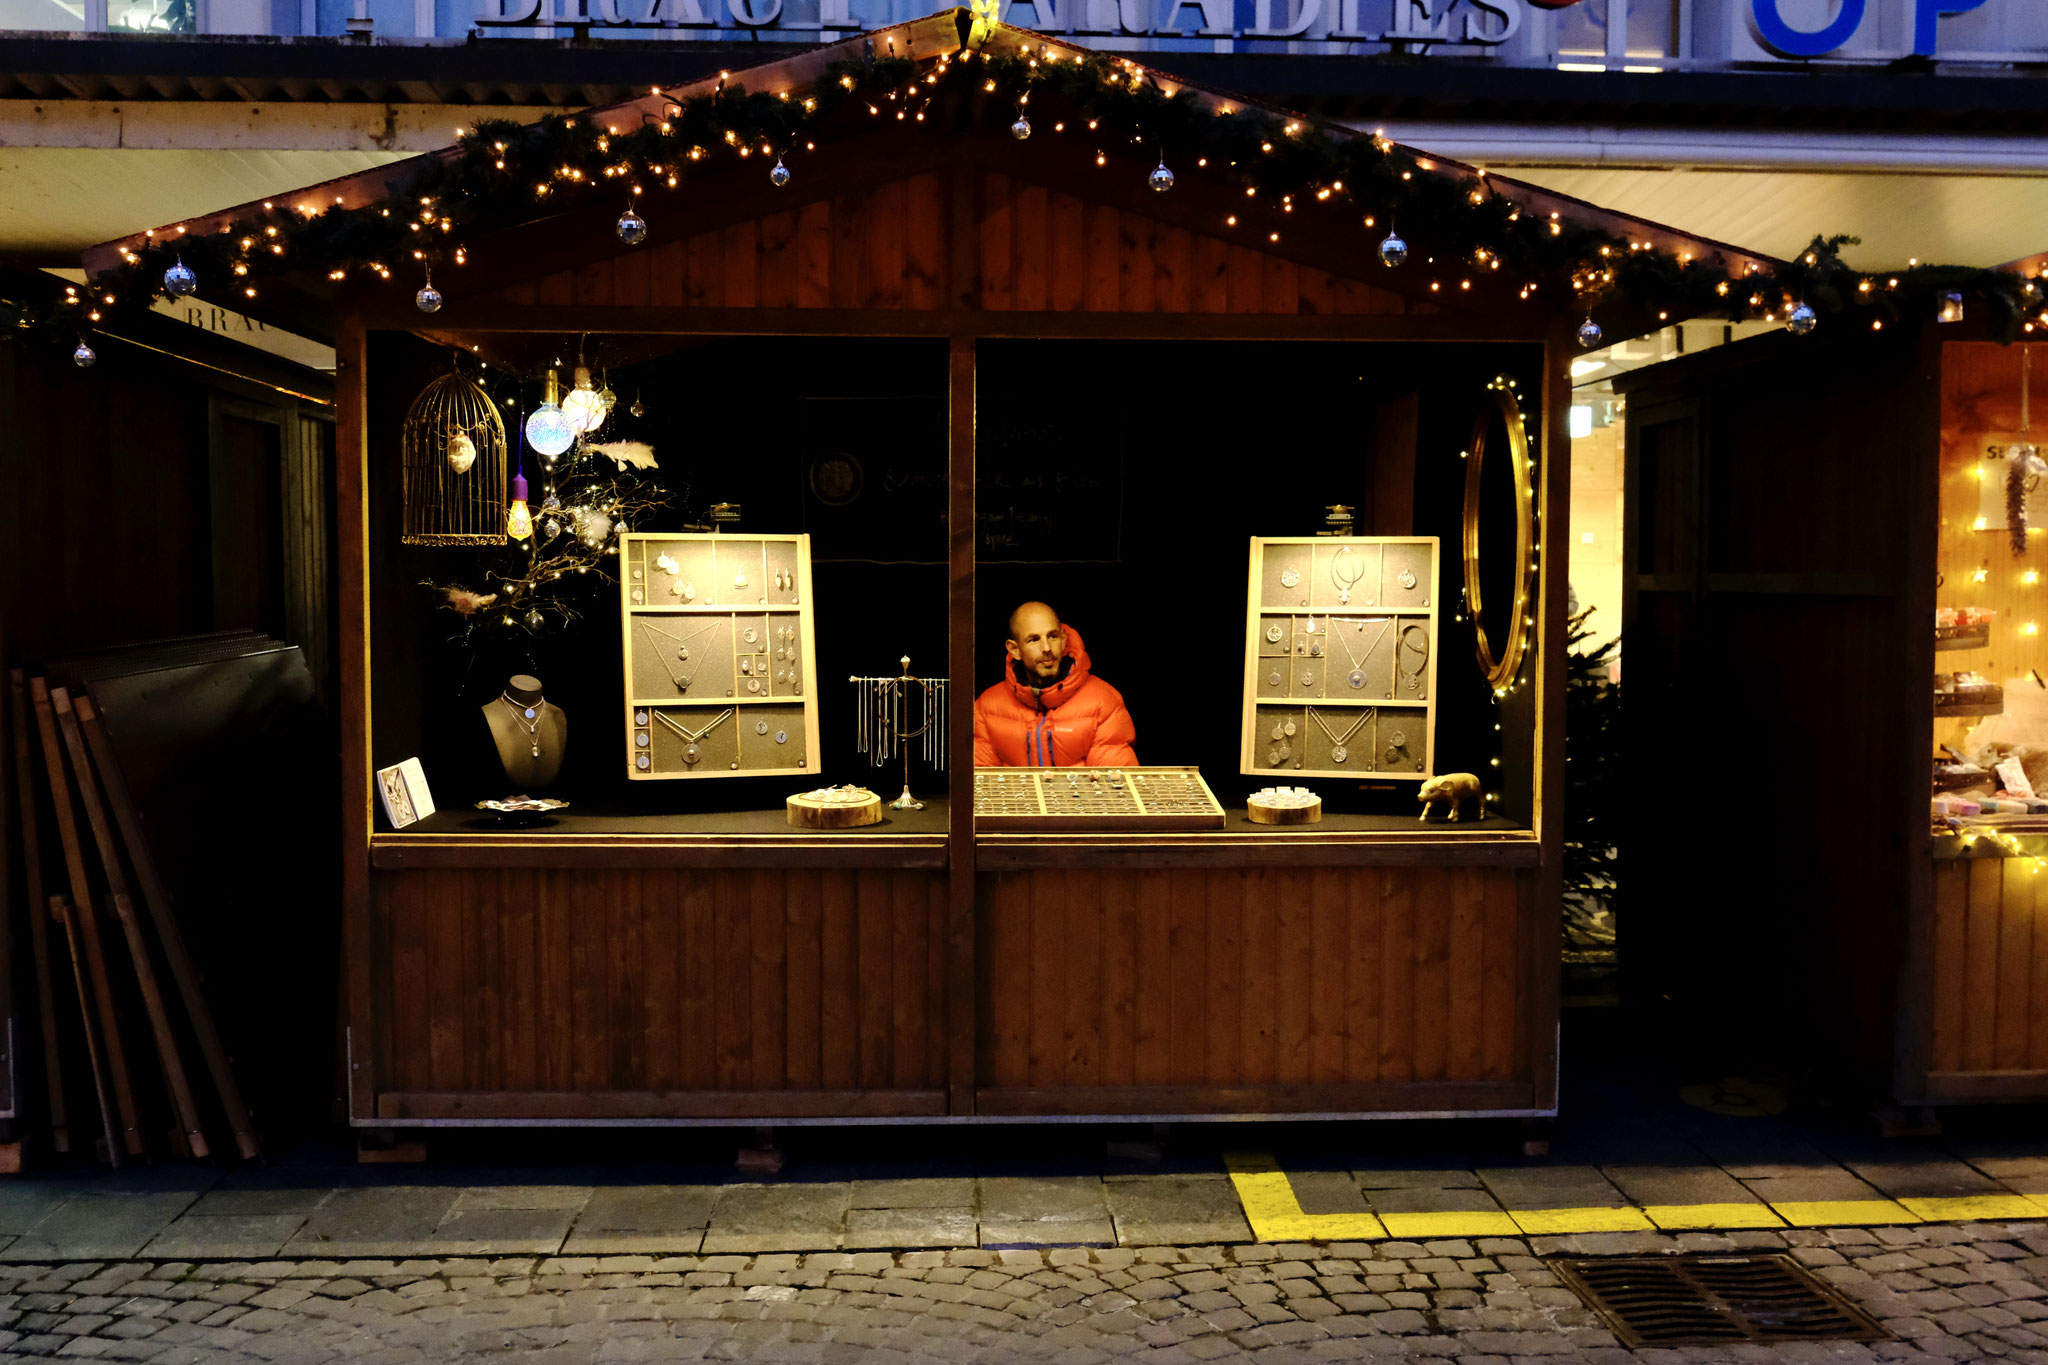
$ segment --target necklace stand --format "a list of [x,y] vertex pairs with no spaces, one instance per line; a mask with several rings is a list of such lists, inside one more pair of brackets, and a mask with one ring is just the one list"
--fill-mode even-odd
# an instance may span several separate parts
[[486,703],[481,709],[501,767],[512,790],[524,794],[546,787],[558,777],[566,747],[567,721],[561,709],[546,701],[540,681],[529,675],[514,675],[503,692]]
[[[946,706],[948,679],[912,677],[908,655],[899,659],[903,672],[898,678],[853,676],[848,680],[859,688],[857,750],[870,756],[875,767],[900,754],[903,766],[903,791],[889,808],[900,810],[921,810],[925,804],[913,798],[910,785],[911,741],[919,741],[924,759],[938,771],[946,770],[947,737]],[[921,717],[914,729],[909,725],[910,689],[914,684],[918,688]]]

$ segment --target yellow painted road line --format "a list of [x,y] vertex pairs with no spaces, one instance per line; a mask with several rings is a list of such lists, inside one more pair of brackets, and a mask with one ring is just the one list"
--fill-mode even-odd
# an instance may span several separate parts
[[1760,1203],[1708,1203],[1692,1205],[1649,1205],[1644,1208],[1645,1215],[1659,1228],[1668,1231],[1780,1228],[1786,1225],[1767,1205]]
[[1261,1242],[1419,1240],[1503,1236],[1549,1236],[1638,1231],[1703,1231],[1795,1227],[1855,1226],[2041,1218],[2048,1213],[2048,1195],[2011,1194],[1838,1201],[1789,1201],[1773,1204],[1732,1202],[1634,1207],[1527,1210],[1307,1214],[1302,1210],[1286,1174],[1269,1154],[1245,1152],[1226,1155],[1226,1166],[1254,1237]]
[[1518,1225],[1521,1232],[1530,1235],[1564,1235],[1619,1232],[1654,1231],[1655,1226],[1642,1210],[1632,1207],[1586,1207],[1537,1210],[1510,1210],[1508,1216]]
[[1260,1242],[1380,1240],[1390,1236],[1378,1218],[1369,1213],[1309,1214],[1302,1210],[1287,1177],[1270,1156],[1254,1153],[1226,1154],[1226,1165],[1254,1237]]
[[1926,1221],[1937,1222],[2010,1219],[2038,1219],[2043,1209],[2037,1202],[2022,1195],[1975,1195],[1951,1197],[1901,1198],[1898,1202]]
[[1894,1200],[1874,1200],[1808,1201],[1775,1202],[1770,1206],[1791,1225],[1801,1227],[1846,1226],[1917,1223],[1924,1220]]

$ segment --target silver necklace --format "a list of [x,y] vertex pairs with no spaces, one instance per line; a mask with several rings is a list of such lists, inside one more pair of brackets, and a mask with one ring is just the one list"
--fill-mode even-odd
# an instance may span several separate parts
[[[723,622],[723,618],[716,619],[686,636],[680,636],[656,627],[644,617],[635,617],[636,621],[648,631],[677,645],[677,657],[686,662],[689,658],[689,642],[710,631]],[[654,652],[680,693],[685,692],[694,681],[695,670],[687,677],[682,676],[677,668],[669,661],[666,652],[657,647]]]
[[701,757],[698,742],[715,727],[735,714],[735,708],[728,707],[699,729],[692,730],[659,710],[653,713],[656,719],[686,740],[683,757],[686,764],[695,765]]
[[[1334,631],[1353,667],[1347,681],[1354,690],[1363,689],[1367,680],[1363,665],[1370,657],[1392,625],[1395,618],[1389,617],[1381,620],[1379,633],[1361,655],[1350,650],[1348,641],[1343,631]],[[1333,618],[1332,621],[1348,625],[1357,624],[1362,639],[1364,626],[1370,622],[1365,618]]]
[[1399,646],[1403,649],[1411,648],[1409,638],[1412,631],[1421,635],[1420,656],[1414,670],[1410,671],[1402,668],[1397,654],[1396,669],[1401,675],[1404,689],[1414,693],[1420,690],[1421,676],[1428,664],[1430,643],[1427,628],[1419,624],[1410,624],[1404,628],[1399,637]]
[[501,693],[500,699],[514,712],[515,720],[529,735],[531,755],[536,758],[542,754],[537,738],[540,711],[546,704],[543,698],[533,706],[524,706],[506,693]]
[[1361,727],[1376,717],[1376,708],[1367,708],[1342,736],[1336,735],[1326,721],[1312,708],[1307,708],[1307,714],[1332,742],[1331,758],[1334,763],[1344,763],[1348,757],[1347,743]]
[[1330,574],[1334,586],[1338,587],[1338,597],[1340,604],[1349,604],[1351,590],[1365,575],[1366,570],[1361,557],[1356,572],[1346,576],[1338,574],[1338,566],[1351,552],[1351,546],[1342,546],[1331,561]]

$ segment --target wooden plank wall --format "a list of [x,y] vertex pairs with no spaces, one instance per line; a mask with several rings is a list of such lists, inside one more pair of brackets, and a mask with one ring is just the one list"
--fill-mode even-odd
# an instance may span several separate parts
[[980,909],[978,1084],[1003,1088],[1252,1086],[1508,1080],[1528,1078],[1525,876],[1478,868],[1387,867],[1366,869],[1120,870],[1037,871],[984,878]]
[[2048,908],[2048,878],[2037,859],[1991,858],[1948,861],[1935,866],[1934,956],[1929,1069],[1936,1073],[2048,1070],[2048,926],[2036,927],[2040,914]]
[[[945,305],[948,251],[943,177],[935,171],[826,199],[505,287],[495,298],[518,305],[935,311]],[[1238,244],[989,171],[975,185],[979,306],[990,311],[1331,315],[1400,314],[1411,310],[1402,296]]]
[[460,870],[389,872],[377,876],[373,919],[379,1091],[932,1090],[944,1086],[944,874],[890,870]]

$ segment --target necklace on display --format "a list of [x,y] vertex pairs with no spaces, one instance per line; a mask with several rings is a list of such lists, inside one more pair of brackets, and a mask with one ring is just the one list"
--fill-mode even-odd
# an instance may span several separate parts
[[532,758],[540,758],[541,752],[537,737],[539,714],[546,704],[544,699],[538,699],[531,705],[525,705],[514,698],[509,693],[502,693],[500,699],[513,711],[516,723],[528,733]]
[[1428,665],[1430,645],[1428,629],[1417,622],[1404,627],[1399,637],[1399,647],[1403,650],[1415,648],[1410,642],[1410,634],[1419,634],[1421,642],[1419,650],[1419,657],[1413,670],[1403,668],[1397,652],[1396,670],[1400,673],[1403,687],[1410,692],[1420,691],[1422,674]]
[[1338,590],[1339,603],[1348,605],[1352,589],[1365,575],[1366,570],[1360,557],[1354,573],[1344,574],[1340,572],[1340,567],[1351,553],[1351,547],[1347,545],[1340,548],[1331,561],[1330,573],[1333,584]]
[[[721,617],[685,635],[678,635],[655,626],[645,616],[635,616],[635,621],[653,635],[664,639],[677,646],[676,657],[684,662],[689,659],[689,642],[727,622]],[[657,647],[654,652],[680,693],[685,692],[694,681],[695,671],[685,678],[669,660],[665,651]]]
[[[1364,666],[1391,626],[1395,618],[1389,617],[1380,619],[1380,631],[1361,654],[1351,651],[1346,633],[1340,629],[1332,631],[1342,646],[1353,667],[1347,679],[1351,688],[1355,690],[1363,688],[1367,681]],[[1331,617],[1332,624],[1357,625],[1362,639],[1365,626],[1371,623],[1371,618],[1339,618]]]
[[686,745],[682,755],[686,764],[695,765],[701,756],[698,744],[710,731],[735,714],[735,708],[728,707],[700,728],[693,730],[660,711],[654,712],[655,719],[685,739]]
[[1312,708],[1307,708],[1307,715],[1332,742],[1331,758],[1334,763],[1343,764],[1348,758],[1347,742],[1369,721],[1375,719],[1377,708],[1367,708],[1341,736],[1335,733],[1327,722]]

